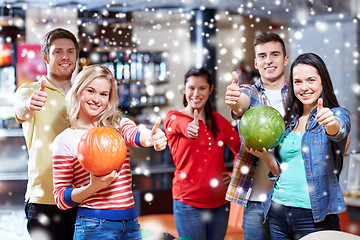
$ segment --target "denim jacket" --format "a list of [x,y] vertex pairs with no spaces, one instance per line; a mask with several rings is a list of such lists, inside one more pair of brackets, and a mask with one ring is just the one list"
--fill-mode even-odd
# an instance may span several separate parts
[[[346,110],[339,107],[331,109],[340,124],[338,133],[330,136],[325,131],[325,127],[319,124],[315,118],[317,108],[314,108],[309,115],[308,125],[301,142],[302,152],[306,173],[314,222],[319,222],[323,221],[327,214],[338,214],[346,210],[342,192],[338,180],[338,175],[341,169],[342,165],[343,156],[347,139],[350,129],[350,113]],[[271,200],[275,185],[279,177],[274,177],[270,172],[269,178],[275,182],[273,187],[268,194],[267,199],[264,203],[264,214],[266,220],[267,218],[271,203]],[[284,138],[293,130],[299,116],[296,116],[285,131]],[[282,161],[279,155],[279,149],[277,146],[274,152],[279,165]]]

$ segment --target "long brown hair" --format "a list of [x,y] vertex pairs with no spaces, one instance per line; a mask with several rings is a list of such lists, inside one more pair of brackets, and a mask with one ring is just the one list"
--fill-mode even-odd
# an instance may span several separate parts
[[[218,131],[218,128],[216,124],[216,121],[213,115],[213,107],[210,99],[209,97],[204,107],[205,113],[206,124],[209,129],[214,137],[216,139]],[[209,85],[210,89],[214,86],[213,82],[212,77],[208,69],[202,67],[200,68],[193,68],[189,69],[187,73],[185,75],[184,86],[185,86],[190,76],[203,77],[207,80],[207,82]],[[183,100],[183,105],[186,107],[188,104],[185,94],[184,93]]]
[[290,72],[286,105],[284,118],[286,126],[290,124],[292,119],[297,115],[303,115],[303,105],[301,101],[295,96],[293,82],[293,68],[300,64],[309,65],[317,69],[318,73],[321,78],[322,86],[323,91],[322,92],[321,97],[325,106],[329,108],[339,107],[339,104],[335,94],[334,90],[328,70],[323,60],[317,55],[313,53],[305,53],[298,56],[291,65]]

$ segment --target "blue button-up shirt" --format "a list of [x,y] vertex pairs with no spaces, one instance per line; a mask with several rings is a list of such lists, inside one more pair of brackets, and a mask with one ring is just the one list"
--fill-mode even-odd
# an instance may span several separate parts
[[[338,180],[338,175],[341,169],[342,165],[347,137],[351,128],[350,119],[350,113],[346,110],[340,107],[332,108],[335,118],[339,121],[340,125],[338,133],[334,135],[328,135],[325,131],[325,127],[319,124],[315,118],[316,114],[316,107],[311,113],[306,131],[303,136],[301,144],[303,157],[308,185],[312,211],[314,221],[317,222],[323,221],[327,214],[338,214],[346,210],[342,192]],[[271,197],[275,187],[273,187],[269,193],[266,202],[264,202],[264,215],[267,220],[271,202]],[[300,116],[296,116],[284,133],[284,138],[292,131],[299,117]],[[277,162],[281,164],[281,159],[279,156],[279,149],[277,146],[274,151]],[[273,177],[270,172],[269,176],[271,180],[275,180],[275,184],[279,177]]]

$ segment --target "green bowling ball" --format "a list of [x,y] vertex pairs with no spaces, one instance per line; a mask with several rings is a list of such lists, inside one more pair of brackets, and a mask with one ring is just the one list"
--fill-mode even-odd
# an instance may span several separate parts
[[267,149],[271,149],[277,146],[282,140],[285,129],[285,124],[283,118],[279,112],[274,108],[269,106],[263,105],[259,105],[251,108],[246,111],[243,115],[240,121],[239,128],[241,138],[248,147],[258,150]]

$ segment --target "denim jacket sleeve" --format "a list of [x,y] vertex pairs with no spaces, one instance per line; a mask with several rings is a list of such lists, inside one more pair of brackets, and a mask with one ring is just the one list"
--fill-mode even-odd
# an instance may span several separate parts
[[347,137],[350,131],[351,126],[350,123],[350,113],[346,110],[342,108],[335,108],[331,110],[334,112],[335,119],[336,118],[340,124],[338,132],[334,135],[328,135],[327,133],[327,137],[331,140],[332,150],[332,156],[336,156],[333,160],[333,164],[334,170],[338,178],[342,169],[343,165],[343,160],[345,152],[345,146],[347,141]]
[[339,107],[337,108],[333,108],[332,110],[336,119],[339,123],[340,124],[339,129],[337,134],[333,135],[326,135],[333,141],[338,142],[343,139],[349,134],[350,130],[350,113],[345,109]]

